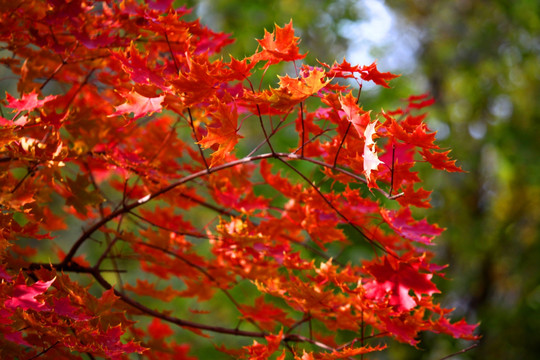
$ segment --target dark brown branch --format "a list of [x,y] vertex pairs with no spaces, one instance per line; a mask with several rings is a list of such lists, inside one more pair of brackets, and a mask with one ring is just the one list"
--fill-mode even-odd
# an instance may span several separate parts
[[[27,270],[34,271],[43,268],[48,270],[52,270],[68,272],[79,273],[92,273],[97,270],[90,267],[82,266],[74,262],[69,263],[71,264],[64,265],[61,263],[56,264],[44,263],[34,263],[30,264],[28,268],[23,268],[23,270]],[[105,272],[126,273],[126,270],[112,269],[99,269],[98,272]]]
[[[68,264],[82,244],[96,231],[104,225],[118,216],[128,212],[172,190],[177,187],[200,177],[207,176],[210,172],[205,169],[189,175],[157,191],[128,204],[123,204],[117,209],[113,211],[85,231],[74,244],[64,259],[63,264]],[[214,167],[211,171],[215,172],[255,161],[272,158],[276,158],[286,163],[285,160],[303,160],[329,168],[333,166],[324,162],[310,158],[302,158],[298,155],[287,153],[267,153],[254,156],[247,157]],[[365,183],[365,179],[361,177],[343,169],[337,168],[335,169]],[[395,199],[403,194],[390,196],[382,190],[378,189],[382,194],[391,199]],[[361,232],[362,231],[348,220],[345,221]],[[300,175],[313,186],[312,182],[302,174]],[[342,218],[346,219],[340,211],[336,209]],[[326,202],[329,200],[323,196]],[[293,167],[296,172],[297,170]]]
[[[284,119],[281,120],[268,136],[268,140],[269,139],[274,135],[276,134],[279,129],[281,129],[286,120],[286,117],[290,114],[287,114]],[[261,143],[254,147],[252,151],[246,156],[251,156],[255,153],[267,142],[266,139],[261,142]]]
[[[147,243],[141,242],[137,242],[137,244],[149,247],[165,253],[183,262],[189,266],[197,270],[207,277],[210,281],[214,282],[217,286],[225,295],[241,313],[241,306],[228,291],[221,286],[218,280],[202,267],[192,262],[186,258],[172,251]],[[253,319],[245,319],[261,331],[263,330]]]
[[46,353],[53,348],[58,344],[60,343],[60,341],[56,341],[54,344],[50,345],[50,346],[39,353],[27,359],[28,360],[32,360],[37,358]]
[[216,212],[220,214],[230,216],[236,215],[232,212],[228,210],[200,200],[188,194],[181,193],[179,196],[180,196],[200,205]]
[[164,32],[165,39],[166,41],[170,52],[177,72],[178,74],[180,71],[180,69],[173,51],[168,36],[166,32]]
[[[162,313],[151,309],[115,289],[114,290],[115,295],[119,297],[127,304],[137,309],[147,315],[172,323],[181,327],[185,327],[218,333],[256,338],[262,338],[268,335],[266,332],[245,331],[237,329],[226,328],[218,326],[213,326],[189,321],[168,315]],[[101,286],[107,290],[111,289],[114,287],[104,279],[98,271],[96,271],[91,274]]]
[[35,170],[38,164],[34,164],[32,167],[28,168],[28,169],[27,173],[23,176],[10,192],[12,194],[16,192],[17,190],[29,176],[32,176],[35,172]]
[[445,357],[440,359],[441,360],[445,360],[460,354],[462,354],[471,350],[477,347],[480,344],[476,343],[472,345],[455,353],[449,355]]
[[[176,234],[176,235],[187,236],[204,239],[208,238],[209,237],[201,234],[184,231],[179,231],[157,224],[150,220],[145,218],[142,216],[130,210],[129,214],[149,224],[154,227]],[[141,228],[145,228],[141,225],[140,226]]]
[[271,143],[268,135],[264,126],[264,125],[260,108],[258,104],[256,106],[258,113],[259,122],[265,138],[266,143],[269,145],[270,151],[274,154],[275,152]]

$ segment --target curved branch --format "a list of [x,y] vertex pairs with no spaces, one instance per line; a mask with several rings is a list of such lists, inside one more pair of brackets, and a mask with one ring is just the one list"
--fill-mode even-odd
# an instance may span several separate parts
[[[316,159],[304,157],[290,153],[267,153],[259,155],[250,156],[213,167],[211,171],[204,169],[186,176],[179,180],[153,193],[147,195],[129,204],[124,204],[103,218],[88,229],[79,237],[65,257],[62,263],[64,265],[68,264],[85,241],[96,231],[113,219],[138,207],[180,186],[198,178],[208,175],[212,172],[217,172],[229,168],[264,159],[275,158],[287,163],[286,160],[302,160],[310,162],[314,164],[338,171],[364,183],[368,183],[365,179],[349,171],[339,168],[334,168],[333,165]],[[382,189],[376,189],[389,199],[395,199],[403,194],[399,194],[391,196]],[[314,186],[302,173],[301,175],[313,186]],[[349,220],[340,215],[344,219],[351,224]]]
[[238,329],[234,329],[197,323],[166,315],[158,311],[151,309],[131,298],[113,288],[111,284],[104,279],[98,271],[92,271],[91,274],[102,287],[108,290],[113,289],[115,295],[121,298],[121,300],[149,316],[160,319],[179,326],[225,334],[258,338],[263,338],[269,334],[265,332],[244,331]]

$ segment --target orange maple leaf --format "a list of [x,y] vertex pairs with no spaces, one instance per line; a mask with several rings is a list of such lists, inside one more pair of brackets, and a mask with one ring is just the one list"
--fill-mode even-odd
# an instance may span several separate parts
[[317,69],[308,72],[308,76],[297,78],[292,78],[288,76],[282,77],[278,75],[280,88],[267,90],[258,97],[258,101],[267,102],[274,108],[282,110],[288,110],[309,97],[317,93],[329,83],[329,81],[324,81],[325,76],[325,72]]
[[125,103],[115,107],[116,108],[116,112],[110,115],[110,117],[132,113],[134,114],[133,121],[139,118],[154,112],[160,112],[162,109],[161,102],[165,99],[165,95],[160,96],[151,98],[146,97],[134,91],[132,91],[125,95],[126,102]]
[[252,62],[267,61],[263,68],[268,68],[271,64],[276,64],[282,61],[289,61],[300,60],[304,58],[306,54],[300,54],[298,47],[299,38],[294,36],[294,31],[291,20],[289,23],[282,28],[276,25],[273,34],[265,30],[265,34],[263,40],[257,40],[263,49],[263,51],[257,53],[251,57]]
[[216,110],[212,115],[215,121],[212,125],[208,127],[208,134],[198,142],[199,144],[205,148],[209,148],[215,145],[218,145],[218,149],[211,155],[211,162],[210,166],[214,166],[223,160],[234,148],[238,141],[242,136],[237,133],[238,129],[238,114],[235,106],[230,106],[219,101]]

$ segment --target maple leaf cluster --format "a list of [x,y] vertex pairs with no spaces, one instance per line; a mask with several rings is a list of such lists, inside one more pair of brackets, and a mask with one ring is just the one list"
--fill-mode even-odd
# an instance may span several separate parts
[[[189,9],[172,7],[172,1],[32,1],[0,3],[2,64],[17,80],[16,89],[3,96],[0,118],[0,349],[1,359],[80,359],[84,355],[126,360],[132,352],[146,359],[195,359],[196,349],[188,343],[176,343],[176,337],[223,335],[253,339],[253,345],[224,345],[215,340],[216,349],[240,359],[342,359],[384,350],[391,339],[417,346],[420,331],[430,331],[473,341],[475,325],[450,321],[451,310],[440,307],[432,297],[439,292],[434,280],[445,268],[433,262],[432,242],[444,229],[413,216],[412,207],[429,208],[429,191],[424,190],[414,164],[421,162],[449,172],[462,170],[435,143],[435,134],[427,127],[422,109],[433,102],[427,95],[409,97],[403,109],[376,112],[362,108],[360,94],[338,80],[370,81],[385,88],[396,75],[378,70],[376,64],[359,66],[346,63],[304,65],[292,22],[265,34],[253,56],[225,60],[218,54],[232,39],[185,18]],[[295,75],[280,76],[275,87],[257,88],[252,82],[253,77],[282,62],[293,64]]]

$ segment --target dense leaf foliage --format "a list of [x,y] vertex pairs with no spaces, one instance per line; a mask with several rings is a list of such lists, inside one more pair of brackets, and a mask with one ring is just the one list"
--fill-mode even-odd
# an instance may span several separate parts
[[[445,149],[439,149],[421,111],[432,102],[427,95],[409,97],[401,109],[373,111],[361,107],[361,86],[366,80],[387,88],[396,75],[378,70],[376,64],[360,66],[346,63],[304,65],[292,22],[264,34],[254,54],[243,59],[217,57],[231,39],[202,26],[199,22],[182,20],[188,9],[171,9],[171,1],[114,3],[82,1],[2,3],[0,40],[11,55],[0,59],[17,77],[17,95],[6,93],[1,121],[1,208],[0,323],[2,358],[79,358],[84,354],[120,360],[135,352],[150,359],[192,359],[188,345],[175,342],[176,326],[206,338],[217,333],[234,338],[253,338],[252,344],[232,346],[215,343],[217,349],[238,358],[341,359],[385,349],[387,337],[416,346],[420,332],[429,331],[472,340],[475,326],[449,319],[451,311],[435,303],[433,295],[440,292],[434,282],[445,267],[433,263],[432,241],[444,229],[413,216],[413,207],[429,208],[429,192],[423,189],[414,164],[423,162],[438,170],[460,171]],[[252,83],[251,78],[282,62],[290,64],[290,72],[267,89]],[[340,79],[356,81],[360,86],[357,94]],[[231,309],[223,316],[212,302]]]

